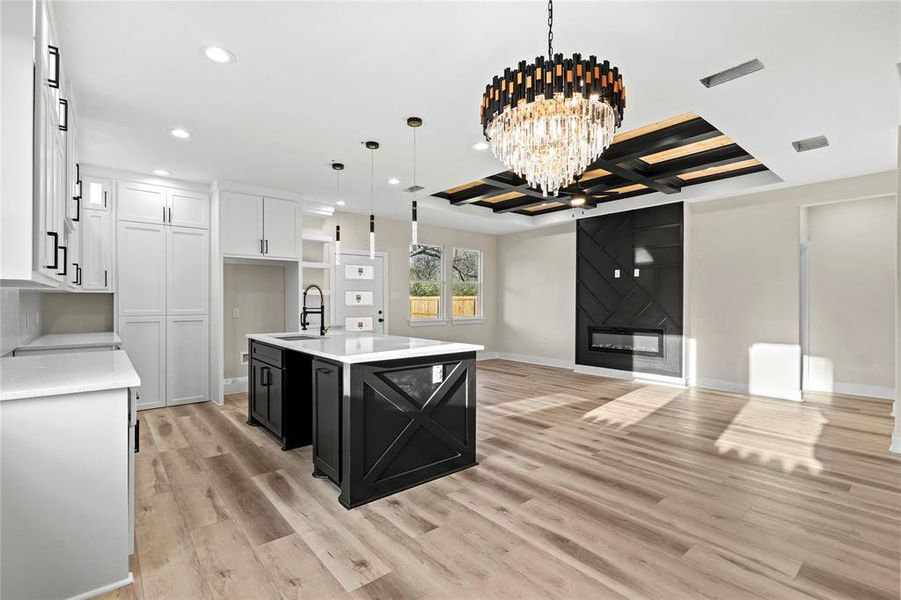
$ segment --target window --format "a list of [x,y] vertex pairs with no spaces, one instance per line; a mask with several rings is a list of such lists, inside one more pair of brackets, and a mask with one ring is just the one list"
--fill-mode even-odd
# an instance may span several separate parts
[[444,313],[442,304],[443,288],[443,248],[438,246],[417,245],[410,248],[410,301],[409,314],[411,320],[421,321],[442,319]]
[[452,302],[453,310],[452,314],[454,319],[478,319],[482,318],[481,295],[482,254],[479,250],[455,248],[453,252],[452,273]]

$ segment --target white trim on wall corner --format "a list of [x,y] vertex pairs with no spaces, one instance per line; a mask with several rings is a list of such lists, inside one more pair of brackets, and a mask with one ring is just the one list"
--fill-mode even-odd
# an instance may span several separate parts
[[243,393],[248,391],[248,376],[241,376],[243,377],[227,378],[223,380],[223,391],[224,395],[239,393]]
[[477,351],[477,356],[476,360],[478,361],[485,360],[489,360],[499,358],[496,352]]
[[134,583],[133,573],[129,571],[128,578],[99,587],[93,590],[76,595],[71,597],[69,600],[86,600],[107,593]]
[[892,434],[892,440],[889,451],[897,454],[901,454],[901,436],[896,432]]

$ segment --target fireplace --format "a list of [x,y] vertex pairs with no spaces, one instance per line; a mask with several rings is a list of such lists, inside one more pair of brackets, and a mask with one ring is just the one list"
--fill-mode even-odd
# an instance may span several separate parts
[[590,351],[597,352],[604,352],[654,357],[663,357],[664,347],[664,330],[628,327],[590,327],[588,338]]

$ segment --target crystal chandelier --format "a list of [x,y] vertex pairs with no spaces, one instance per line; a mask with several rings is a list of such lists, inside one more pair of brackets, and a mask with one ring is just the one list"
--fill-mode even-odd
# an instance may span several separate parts
[[480,113],[484,135],[496,157],[533,187],[540,187],[545,195],[557,193],[596,160],[611,143],[616,129],[621,125],[626,99],[625,88],[617,67],[611,67],[608,61],[599,62],[595,55],[583,60],[579,53],[565,59],[562,54],[553,54],[553,5],[548,2],[548,58],[538,57],[530,64],[522,60],[515,69],[507,68],[502,76],[495,76],[483,95]]

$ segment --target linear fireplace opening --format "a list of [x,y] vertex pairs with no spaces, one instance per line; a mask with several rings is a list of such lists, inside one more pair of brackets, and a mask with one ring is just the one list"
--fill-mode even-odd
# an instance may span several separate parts
[[623,354],[647,356],[662,357],[664,345],[663,330],[627,327],[589,327],[589,350],[597,352],[609,352]]

